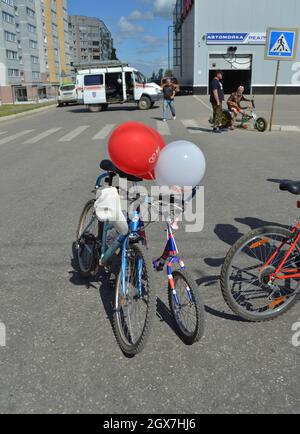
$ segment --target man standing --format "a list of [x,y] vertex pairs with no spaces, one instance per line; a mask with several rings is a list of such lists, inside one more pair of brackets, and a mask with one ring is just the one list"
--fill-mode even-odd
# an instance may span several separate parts
[[168,117],[168,108],[169,108],[172,114],[173,118],[173,120],[176,120],[176,114],[174,100],[176,93],[176,88],[173,84],[171,80],[171,79],[168,78],[162,88],[163,88],[163,93],[164,97],[163,104],[163,121],[166,122]]
[[221,133],[222,123],[222,115],[223,111],[222,108],[222,104],[224,100],[224,90],[221,81],[223,77],[223,71],[217,71],[214,78],[211,82],[210,87],[210,101],[212,105],[213,111],[213,133]]

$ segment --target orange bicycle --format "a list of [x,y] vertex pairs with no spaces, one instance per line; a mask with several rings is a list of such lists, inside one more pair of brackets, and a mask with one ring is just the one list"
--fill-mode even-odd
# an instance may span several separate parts
[[[244,236],[233,245],[226,258],[221,271],[221,290],[227,304],[235,313],[245,320],[258,322],[271,320],[286,312],[295,304],[298,299],[300,284],[300,220],[290,229],[273,226],[265,226],[252,231]],[[280,183],[280,190],[289,192],[295,195],[300,195],[300,182],[287,181]],[[297,205],[300,209],[300,200]]]

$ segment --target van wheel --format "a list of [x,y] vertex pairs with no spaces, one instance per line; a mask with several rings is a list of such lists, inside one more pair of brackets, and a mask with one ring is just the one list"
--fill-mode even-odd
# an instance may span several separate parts
[[64,104],[59,102],[58,105],[58,107],[61,107],[59,108],[63,107]]
[[141,110],[149,110],[151,106],[151,101],[149,97],[145,96],[142,96],[138,103],[138,108]]
[[90,105],[88,105],[88,110],[93,113],[97,113],[102,111],[102,105],[94,104]]

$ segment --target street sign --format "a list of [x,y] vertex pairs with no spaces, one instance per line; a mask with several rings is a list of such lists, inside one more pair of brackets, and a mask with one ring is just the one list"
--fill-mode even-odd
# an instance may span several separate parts
[[267,41],[265,55],[265,60],[295,60],[296,56],[297,45],[298,37],[298,29],[294,28],[269,28],[267,31]]
[[273,121],[279,76],[280,64],[281,61],[288,61],[295,60],[296,56],[297,49],[298,35],[298,28],[268,28],[267,31],[267,40],[265,54],[265,60],[277,60],[277,64],[275,81],[274,92],[271,111],[269,130],[270,132],[272,131]]

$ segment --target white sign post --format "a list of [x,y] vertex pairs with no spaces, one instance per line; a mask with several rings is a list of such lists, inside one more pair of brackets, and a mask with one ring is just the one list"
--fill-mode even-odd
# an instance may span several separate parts
[[272,132],[273,121],[279,76],[280,65],[280,61],[288,61],[295,60],[296,56],[298,37],[298,28],[268,28],[267,31],[267,40],[265,54],[265,60],[277,60],[277,64],[275,82],[270,121],[270,126],[269,131]]

